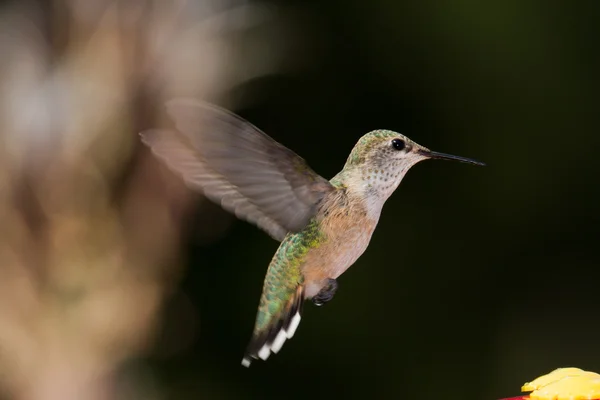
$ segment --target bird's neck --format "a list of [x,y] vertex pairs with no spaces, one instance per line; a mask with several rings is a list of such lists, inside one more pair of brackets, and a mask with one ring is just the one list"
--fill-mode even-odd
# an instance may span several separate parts
[[374,220],[378,220],[384,203],[398,186],[399,181],[395,182],[388,179],[387,182],[384,173],[372,168],[357,167],[353,168],[346,168],[339,172],[331,181],[334,186],[345,189],[349,197],[362,203],[367,211],[367,215]]

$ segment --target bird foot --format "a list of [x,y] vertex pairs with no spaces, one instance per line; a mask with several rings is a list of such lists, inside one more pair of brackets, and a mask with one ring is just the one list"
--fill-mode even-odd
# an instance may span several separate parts
[[337,290],[338,285],[336,280],[330,278],[320,291],[312,298],[312,302],[317,306],[321,306],[326,303],[332,300]]

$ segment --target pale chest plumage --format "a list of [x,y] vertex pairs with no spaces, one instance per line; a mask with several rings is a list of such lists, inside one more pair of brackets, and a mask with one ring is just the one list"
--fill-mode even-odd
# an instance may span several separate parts
[[368,246],[378,221],[379,212],[373,212],[363,200],[346,196],[333,199],[324,212],[320,227],[325,238],[319,246],[310,250],[301,268],[307,284],[306,289],[307,297],[311,297],[320,290],[322,282],[329,278],[336,279],[348,269],[364,252]]
[[335,279],[347,270],[364,252],[368,246],[377,223],[378,222],[361,216],[354,216],[350,215],[345,223],[341,224],[338,222],[333,223],[338,227],[332,226],[327,233],[329,239],[324,246],[326,252],[331,255],[325,259],[329,259],[328,264],[323,267],[328,273],[329,277]]

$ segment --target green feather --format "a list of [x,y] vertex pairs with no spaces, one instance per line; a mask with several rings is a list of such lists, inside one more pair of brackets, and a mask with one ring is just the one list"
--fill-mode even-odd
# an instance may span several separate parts
[[295,295],[299,286],[303,285],[304,279],[301,270],[301,266],[309,250],[318,247],[325,239],[324,235],[320,229],[318,222],[314,217],[304,230],[298,233],[290,233],[285,237],[269,265],[265,279],[254,331],[254,337],[259,336],[276,324],[285,316],[286,308]]

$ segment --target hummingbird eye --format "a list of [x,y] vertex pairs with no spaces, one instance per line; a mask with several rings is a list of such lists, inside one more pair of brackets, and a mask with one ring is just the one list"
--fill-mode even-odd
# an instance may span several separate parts
[[404,141],[400,139],[393,139],[391,143],[394,148],[395,149],[399,151],[405,149],[406,145]]

